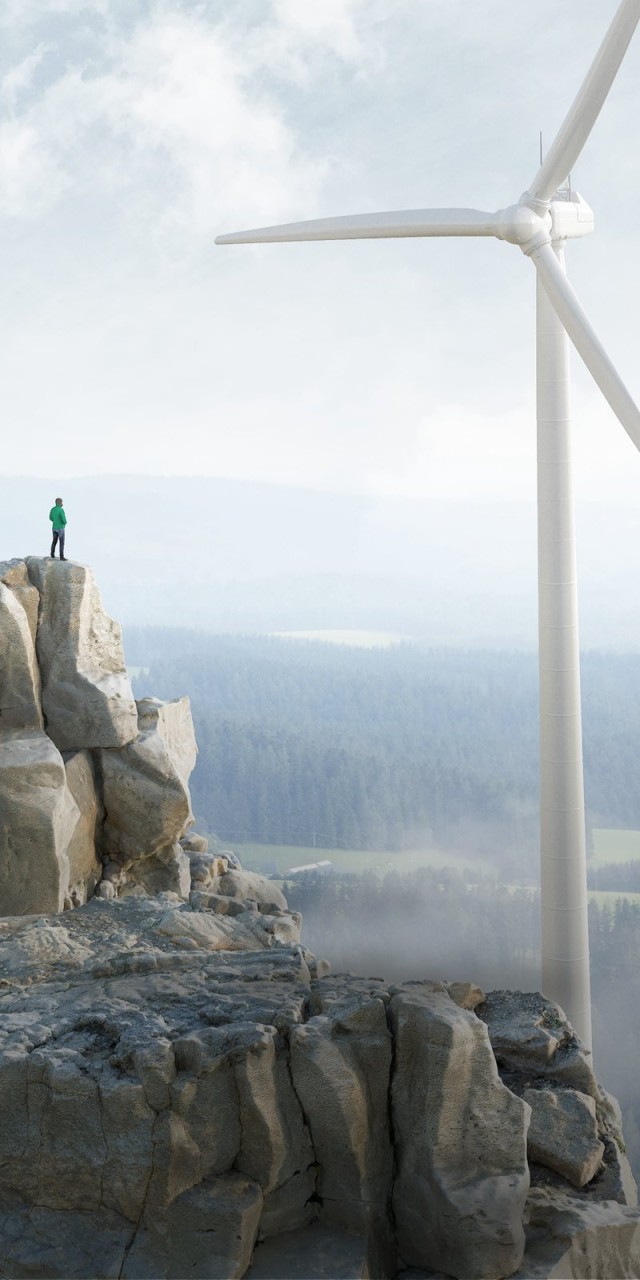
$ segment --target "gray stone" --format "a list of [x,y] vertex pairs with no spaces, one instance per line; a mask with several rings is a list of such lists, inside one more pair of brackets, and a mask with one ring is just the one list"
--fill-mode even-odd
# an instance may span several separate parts
[[392,1048],[383,1001],[357,991],[335,1000],[329,1012],[311,1018],[305,1025],[292,1028],[290,1035],[291,1069],[294,1087],[303,1107],[319,1167],[318,1184],[323,1220],[357,1230],[376,1229],[386,1221],[391,1189],[393,1157],[388,1120],[388,1095]]
[[10,561],[0,562],[0,582],[9,587],[17,600],[22,606],[26,614],[31,636],[35,646],[38,619],[40,598],[37,589],[30,581],[26,563],[22,560],[14,559]]
[[565,1195],[555,1189],[531,1188],[526,1207],[527,1250],[523,1265],[513,1280],[569,1280],[586,1277],[607,1277],[611,1280],[636,1280],[640,1273],[640,1221],[636,1210],[611,1201],[595,1203]]
[[208,850],[208,839],[195,832],[189,832],[180,840],[185,852],[192,853],[206,853]]
[[0,915],[18,915],[46,911],[61,911],[68,895],[69,879],[69,861],[67,852],[79,819],[79,811],[68,787],[63,760],[53,743],[41,730],[8,730],[0,733]]
[[182,1280],[187,1276],[195,1280],[238,1280],[245,1275],[250,1262],[262,1206],[262,1195],[256,1185],[234,1173],[204,1181],[176,1198],[167,1211],[165,1230],[150,1225],[138,1232],[120,1273],[123,1280]]
[[300,1102],[293,1088],[286,1043],[273,1027],[257,1027],[252,1043],[247,1044],[247,1050],[238,1060],[235,1070],[242,1119],[240,1149],[236,1158],[236,1168],[259,1184],[265,1199],[259,1234],[264,1237],[305,1225],[314,1215],[316,1207],[309,1203],[316,1189],[315,1156]]
[[372,1252],[368,1236],[362,1233],[356,1234],[338,1227],[316,1222],[303,1229],[289,1231],[257,1245],[250,1268],[246,1274],[247,1280],[368,1280],[390,1274],[379,1269],[377,1257]]
[[239,858],[233,851],[227,850],[220,850],[220,856],[226,859],[230,868],[236,870],[242,870]]
[[623,1145],[605,1134],[602,1139],[604,1147],[603,1163],[594,1181],[588,1188],[589,1192],[594,1192],[601,1201],[614,1200],[621,1204],[636,1208],[638,1204],[638,1190],[632,1170]]
[[173,892],[184,901],[189,897],[191,882],[190,866],[189,859],[179,843],[175,843],[160,849],[149,857],[140,858],[129,865],[120,892],[125,895],[140,886],[151,895],[157,895],[164,892]]
[[486,995],[478,985],[468,982],[445,983],[446,988],[451,999],[463,1009],[474,1010],[486,1000]]
[[164,704],[156,699],[146,699],[140,703],[140,733],[136,740],[120,750],[100,751],[100,764],[103,780],[103,800],[106,812],[104,832],[105,850],[109,855],[117,855],[124,866],[139,858],[151,855],[174,844],[192,821],[188,779],[196,758],[196,746],[188,697]]
[[485,1025],[471,1013],[460,1009],[446,993],[413,983],[392,997],[390,1009],[396,1047],[392,1093],[397,1169],[393,1198],[398,1237],[398,1250],[405,1263],[443,1271],[462,1280],[496,1279],[511,1275],[520,1264],[525,1249],[522,1215],[529,1183],[526,1148],[529,1108],[501,1083]]
[[98,854],[98,844],[102,815],[102,808],[98,793],[92,758],[87,750],[65,755],[64,760],[68,788],[78,808],[79,816],[67,849],[69,868],[68,903],[76,907],[91,897],[102,874],[102,863]]
[[91,570],[82,565],[31,557],[26,562],[30,578],[41,596],[36,646],[42,684],[42,705],[49,735],[60,750],[123,746],[137,736],[137,714],[123,655],[120,626],[105,613]]
[[9,729],[42,729],[43,721],[40,703],[40,681],[34,643],[25,610],[11,589],[0,581],[0,732]]
[[96,1212],[87,1211],[54,1210],[24,1202],[12,1195],[6,1196],[0,1194],[0,1276],[18,1280],[31,1280],[35,1277],[58,1280],[112,1280],[119,1276],[132,1236],[132,1224],[122,1216],[103,1208]]
[[529,1078],[541,1077],[587,1094],[597,1100],[599,1091],[593,1070],[591,1054],[584,1048],[560,1007],[538,993],[517,993],[506,991],[492,991],[477,1009],[478,1015],[486,1022],[491,1042],[499,1067],[519,1073]]
[[553,1170],[576,1187],[581,1188],[591,1181],[602,1165],[605,1145],[598,1138],[595,1102],[593,1098],[574,1090],[525,1089],[523,1096],[532,1111],[528,1137],[528,1155],[530,1160]]
[[232,869],[219,877],[212,888],[214,892],[225,896],[245,899],[252,899],[262,905],[272,905],[287,910],[286,899],[281,889],[272,881],[261,875],[241,870]]
[[246,906],[245,902],[240,899],[227,897],[222,895],[196,890],[192,890],[189,896],[190,905],[196,910],[207,910],[217,914],[233,916],[237,916],[244,913]]

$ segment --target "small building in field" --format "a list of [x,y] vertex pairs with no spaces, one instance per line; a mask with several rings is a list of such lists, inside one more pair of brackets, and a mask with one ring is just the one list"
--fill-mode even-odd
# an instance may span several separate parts
[[332,872],[334,863],[330,860],[321,860],[321,861],[305,864],[295,867],[290,868],[287,873],[287,878],[303,878],[307,876],[320,875],[325,875]]

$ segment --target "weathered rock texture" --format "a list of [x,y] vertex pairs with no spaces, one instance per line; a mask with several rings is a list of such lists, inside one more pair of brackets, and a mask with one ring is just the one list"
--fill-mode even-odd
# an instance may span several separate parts
[[508,1276],[518,1269],[524,1252],[523,1212],[530,1181],[526,1153],[530,1108],[501,1083],[486,1027],[476,1016],[455,1004],[442,984],[413,984],[393,996],[390,1008],[397,1049],[393,1093],[394,1125],[397,1137],[398,1173],[394,1190],[394,1211],[404,1243],[403,1254],[407,1263],[424,1266],[426,1258],[440,1270],[453,1275]]
[[119,625],[105,614],[92,573],[85,566],[46,559],[31,558],[0,563],[0,915],[57,911],[83,903],[97,891],[107,897],[132,892],[174,891],[186,898],[190,888],[190,858],[178,843],[192,821],[188,781],[196,759],[196,747],[188,698],[167,704],[148,698],[136,705],[126,670]]
[[2,852],[0,859],[0,909],[4,915],[19,914],[35,910],[56,912],[62,910],[68,893],[70,869],[68,852],[81,815],[68,786],[63,759],[55,746],[42,730],[10,729],[0,731],[0,837]]
[[103,782],[103,796],[107,817],[104,829],[104,845],[108,854],[119,857],[126,865],[140,856],[142,850],[147,857],[153,855],[183,835],[193,820],[188,785],[188,779],[195,765],[197,751],[188,698],[170,703],[148,698],[138,703],[138,734],[134,741],[119,750],[100,751],[100,766]]
[[30,579],[40,596],[36,646],[42,682],[42,704],[49,735],[61,750],[102,747],[120,747],[133,740],[137,732],[136,709],[124,661],[120,626],[105,614],[92,571],[83,565],[67,562],[64,567],[54,560],[30,557],[25,561]]
[[[581,1190],[559,1173],[545,1142],[527,1159],[528,1104],[513,1069],[496,1062],[522,1058],[523,1041],[537,1042],[542,1013],[573,1078],[551,1074],[548,1053],[525,1072],[529,1092],[549,1090],[548,1104],[563,1107],[565,1146],[579,1149],[585,1121],[573,1098],[580,1092],[603,1147],[620,1139],[615,1105],[594,1085],[593,1095],[575,1088],[590,1072],[589,1061],[559,1009],[538,998],[499,993],[484,998],[477,988],[420,982],[389,989],[381,980],[328,976],[299,942],[298,919],[269,899],[269,884],[250,881],[253,897],[227,896],[227,860],[210,896],[195,889],[188,904],[171,894],[93,900],[64,916],[0,920],[0,1277],[111,1280],[306,1276],[384,1277],[450,1275],[461,1280],[563,1276],[625,1277],[640,1274],[640,1219],[619,1185],[614,1198],[606,1161]],[[498,1027],[499,1055],[492,1043],[492,1019]],[[225,898],[236,914],[218,909]]]

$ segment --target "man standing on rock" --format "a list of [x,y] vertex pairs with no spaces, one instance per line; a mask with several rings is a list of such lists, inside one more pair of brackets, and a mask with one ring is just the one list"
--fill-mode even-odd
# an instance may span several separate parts
[[49,517],[52,523],[53,533],[53,537],[50,554],[51,558],[55,558],[55,549],[58,542],[60,546],[60,560],[67,560],[64,554],[65,538],[65,528],[67,521],[66,515],[63,508],[63,502],[62,498],[56,498]]

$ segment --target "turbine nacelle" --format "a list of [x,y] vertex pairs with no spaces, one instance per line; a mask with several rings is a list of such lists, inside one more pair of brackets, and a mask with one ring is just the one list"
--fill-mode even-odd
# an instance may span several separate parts
[[594,212],[584,199],[575,191],[566,188],[555,194],[550,205],[550,211],[552,224],[551,237],[554,242],[583,237],[594,231]]
[[517,245],[528,255],[543,243],[560,242],[589,235],[594,230],[594,216],[591,208],[578,193],[567,187],[555,193],[544,212],[540,212],[529,203],[528,193],[524,194],[519,204],[498,211],[495,216],[495,234],[498,239]]

